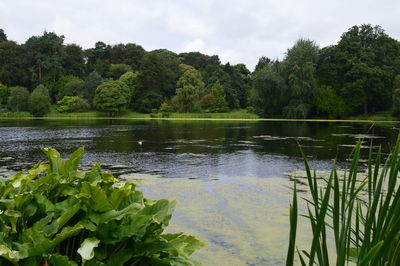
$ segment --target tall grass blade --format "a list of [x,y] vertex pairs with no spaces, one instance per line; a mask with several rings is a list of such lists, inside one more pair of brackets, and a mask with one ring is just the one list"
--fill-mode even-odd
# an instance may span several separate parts
[[292,204],[290,207],[290,235],[289,244],[286,262],[286,266],[290,266],[293,265],[294,261],[295,245],[296,241],[297,221],[298,214],[297,197],[297,193],[296,182],[295,180],[294,185]]

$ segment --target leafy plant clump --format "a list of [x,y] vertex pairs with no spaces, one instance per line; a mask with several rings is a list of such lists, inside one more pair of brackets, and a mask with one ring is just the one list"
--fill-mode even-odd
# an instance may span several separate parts
[[38,163],[25,174],[20,172],[8,178],[0,177],[0,265],[102,265],[193,265],[198,264],[189,257],[197,249],[203,246],[202,242],[191,236],[182,233],[172,234],[162,234],[168,224],[176,203],[165,199],[155,200],[144,198],[142,192],[135,189],[135,184],[130,182],[121,183],[110,174],[101,171],[100,164],[93,165],[91,172],[84,172],[77,169],[78,165],[83,154],[83,147],[76,150],[67,161],[63,160],[58,152],[52,148],[44,148],[44,153],[48,156],[49,164]]
[[[313,235],[313,239],[309,250],[297,252],[302,265],[329,265],[332,259],[336,257],[335,265],[347,265],[353,261],[357,265],[400,265],[400,186],[398,182],[400,175],[400,135],[397,143],[388,158],[384,160],[380,149],[374,158],[372,148],[370,150],[366,177],[360,177],[358,171],[361,145],[360,141],[353,150],[351,166],[343,178],[340,178],[334,166],[332,170],[329,179],[322,181],[326,188],[322,189],[317,179],[316,174],[311,171],[306,159],[304,159],[306,168],[309,188],[311,192],[311,200],[306,200],[308,204],[308,212],[306,216],[310,222]],[[295,249],[298,209],[296,188],[295,186],[292,205],[290,209],[290,238],[287,259],[287,265],[293,265]],[[328,246],[330,232],[334,239],[335,254],[330,254]]]

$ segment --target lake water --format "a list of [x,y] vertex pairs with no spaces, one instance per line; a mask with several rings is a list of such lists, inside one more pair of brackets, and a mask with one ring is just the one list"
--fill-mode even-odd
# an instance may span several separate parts
[[[123,180],[135,179],[148,197],[177,199],[177,207],[168,232],[182,231],[195,235],[206,243],[206,247],[194,255],[206,265],[284,265],[289,230],[287,217],[293,183],[287,176],[294,171],[303,169],[300,147],[308,157],[312,166],[319,170],[329,170],[335,157],[339,168],[345,168],[349,154],[357,139],[363,139],[363,158],[367,156],[368,148],[372,145],[375,151],[380,144],[384,152],[388,153],[399,132],[399,124],[373,125],[366,123],[289,122],[255,121],[190,121],[150,120],[38,120],[16,121],[0,121],[0,173],[16,171],[44,158],[39,148],[53,146],[66,156],[80,146],[85,146],[85,154],[82,163],[84,169],[97,162],[102,162],[106,170],[114,173]],[[308,225],[300,223],[300,245],[310,240]]]

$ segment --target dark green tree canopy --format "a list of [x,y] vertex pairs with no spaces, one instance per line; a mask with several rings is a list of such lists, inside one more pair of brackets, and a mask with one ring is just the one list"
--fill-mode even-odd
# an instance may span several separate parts
[[53,32],[47,32],[45,31],[42,36],[34,36],[28,39],[24,45],[28,61],[32,67],[31,72],[35,80],[40,82],[43,78],[47,82],[55,82],[59,78],[60,78],[63,72],[63,61],[65,54],[65,50],[63,45],[64,39],[63,35],[59,36]]
[[287,89],[285,81],[280,72],[279,67],[279,62],[275,61],[267,61],[261,68],[261,66],[253,73],[252,78],[252,88],[250,96],[250,102],[253,107],[255,107],[258,113],[265,117],[271,117],[282,113],[282,109],[287,103],[287,97],[284,96],[288,94]]
[[5,33],[4,34],[4,30],[0,28],[0,43],[3,42],[7,41],[7,37]]
[[22,46],[13,41],[5,41],[0,43],[0,81],[8,86],[30,86],[31,76],[29,69],[28,61],[25,54],[25,51]]
[[84,50],[81,47],[75,44],[69,44],[65,46],[65,52],[63,60],[63,67],[64,71],[63,74],[66,75],[73,75],[81,78],[84,77],[85,73]]
[[197,110],[199,106],[199,102],[205,85],[202,79],[200,72],[193,68],[189,68],[191,69],[186,70],[179,79],[177,83],[178,88],[175,95],[172,100],[174,105],[178,111],[183,112],[192,112]]
[[129,89],[126,84],[120,81],[109,81],[101,84],[96,90],[95,98],[94,99],[93,104],[96,109],[108,112],[113,115],[126,109],[129,103],[129,100],[131,96]]
[[84,81],[83,92],[83,97],[91,104],[93,101],[96,89],[99,85],[105,81],[95,70],[88,75]]
[[[172,106],[177,103],[178,96],[188,95],[190,85],[178,86],[178,81],[187,70],[196,70],[204,84],[204,88],[195,91],[196,106],[177,108],[181,110],[199,110],[199,100],[210,112],[210,106],[219,99],[211,93],[213,86],[217,83],[221,84],[229,110],[249,108],[259,114],[271,117],[299,117],[306,118],[324,116],[337,117],[382,111],[387,114],[396,107],[395,77],[400,74],[400,43],[386,34],[381,27],[366,24],[352,27],[343,33],[338,43],[321,49],[310,39],[300,39],[289,49],[281,62],[261,56],[252,74],[244,64],[221,63],[218,55],[208,55],[198,52],[189,52],[179,54],[163,49],[147,52],[140,45],[133,43],[111,45],[101,41],[95,43],[92,48],[84,49],[76,44],[64,44],[64,36],[45,31],[41,36],[33,36],[21,45],[8,39],[3,30],[0,29],[0,81],[7,88],[2,91],[2,106],[7,105],[9,87],[24,86],[31,92],[39,84],[44,84],[49,90],[53,105],[66,95],[83,97],[92,105],[96,89],[101,83],[114,79],[125,83],[131,96],[128,100],[128,108],[142,112],[152,112],[159,109],[162,102]],[[342,108],[342,100],[347,108]]]
[[51,103],[49,93],[46,87],[42,85],[39,85],[30,95],[28,102],[28,104],[29,112],[33,115],[38,117],[43,116],[49,112],[50,110],[50,105]]
[[153,109],[158,109],[163,101],[163,99],[172,97],[175,93],[177,80],[178,80],[180,72],[179,66],[180,62],[179,57],[175,54],[167,50],[156,50],[146,54],[143,58],[141,64],[140,71],[138,75],[138,98],[140,99],[137,107],[139,111],[149,112]]
[[22,87],[14,87],[10,88],[10,95],[8,98],[7,105],[8,109],[14,111],[19,112],[24,111],[28,111],[28,108],[29,92],[26,88]]
[[308,117],[318,92],[317,88],[316,73],[316,68],[318,60],[319,48],[314,41],[306,39],[299,39],[292,48],[288,49],[286,56],[282,64],[283,73],[287,83],[289,91],[289,106],[284,114],[290,114],[288,118],[304,118]]

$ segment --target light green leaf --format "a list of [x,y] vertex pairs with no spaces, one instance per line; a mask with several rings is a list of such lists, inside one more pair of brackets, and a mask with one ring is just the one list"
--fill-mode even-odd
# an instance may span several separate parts
[[94,248],[96,248],[100,242],[101,241],[95,238],[86,238],[77,251],[80,254],[84,261],[91,260],[94,256]]
[[18,252],[14,250],[12,250],[6,246],[4,245],[0,245],[0,256],[12,262],[15,262],[19,260],[20,259],[19,256]]

